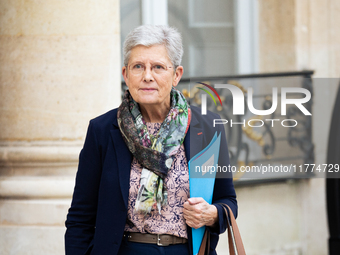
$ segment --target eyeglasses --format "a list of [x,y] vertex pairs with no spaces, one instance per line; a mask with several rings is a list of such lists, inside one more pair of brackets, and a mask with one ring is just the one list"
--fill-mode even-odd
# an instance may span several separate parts
[[[169,68],[170,69],[173,67],[169,67],[162,63],[156,63],[151,66],[151,71],[154,73],[152,74],[161,75],[167,72]],[[142,75],[146,69],[146,67],[145,65],[141,63],[136,63],[138,64],[133,64],[129,67],[130,73],[136,76]]]

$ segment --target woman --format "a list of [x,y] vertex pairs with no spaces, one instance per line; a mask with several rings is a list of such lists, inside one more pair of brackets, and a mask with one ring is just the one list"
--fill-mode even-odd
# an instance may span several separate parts
[[[194,155],[204,148],[211,140],[216,130],[211,125],[213,118],[220,118],[214,114],[202,116],[196,107],[190,108],[182,94],[175,88],[183,75],[183,68],[180,64],[183,53],[181,36],[175,29],[164,26],[139,26],[128,35],[124,44],[124,65],[122,73],[128,89],[120,107],[90,121],[85,143],[80,155],[75,188],[71,207],[67,216],[66,225],[65,244],[66,254],[102,254],[106,255],[123,254],[192,254],[191,237],[191,228],[207,226],[211,234],[211,245],[210,254],[216,254],[215,250],[219,234],[225,231],[227,224],[223,209],[218,203],[227,203],[237,216],[237,205],[235,193],[231,178],[220,178],[215,180],[212,206],[201,198],[189,198],[189,179],[187,161]],[[219,165],[229,165],[228,151],[223,128],[218,128],[217,131],[222,133],[222,139],[219,158]]]

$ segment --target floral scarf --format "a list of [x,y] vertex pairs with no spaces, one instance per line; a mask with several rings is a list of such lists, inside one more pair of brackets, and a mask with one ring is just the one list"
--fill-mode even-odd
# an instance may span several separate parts
[[164,180],[171,166],[176,154],[183,142],[189,127],[191,116],[190,108],[184,96],[177,90],[172,87],[171,94],[171,108],[167,116],[161,125],[157,135],[153,136],[149,134],[143,117],[139,109],[139,105],[132,98],[128,90],[126,91],[122,102],[118,109],[117,117],[118,119],[118,124],[124,140],[132,154],[143,167],[141,175],[140,184],[135,206],[135,210],[145,213],[149,213],[153,207],[161,213],[161,206],[167,203],[167,190],[164,184]]

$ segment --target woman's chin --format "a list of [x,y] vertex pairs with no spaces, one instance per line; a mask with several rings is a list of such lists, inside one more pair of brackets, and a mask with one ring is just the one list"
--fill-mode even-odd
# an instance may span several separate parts
[[139,97],[138,99],[138,103],[144,105],[152,105],[156,106],[161,103],[157,100],[157,99],[155,95],[146,96],[144,95],[143,97]]
[[155,100],[142,100],[138,103],[143,106],[148,106],[159,107],[161,104]]

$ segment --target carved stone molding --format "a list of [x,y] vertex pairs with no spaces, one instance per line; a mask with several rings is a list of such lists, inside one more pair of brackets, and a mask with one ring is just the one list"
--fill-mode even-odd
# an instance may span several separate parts
[[32,143],[24,142],[18,142],[14,143],[0,143],[0,197],[17,199],[28,198],[70,198],[72,194],[74,186],[74,179],[77,167],[79,153],[81,149],[81,144],[72,142],[67,143],[63,142],[36,142]]

